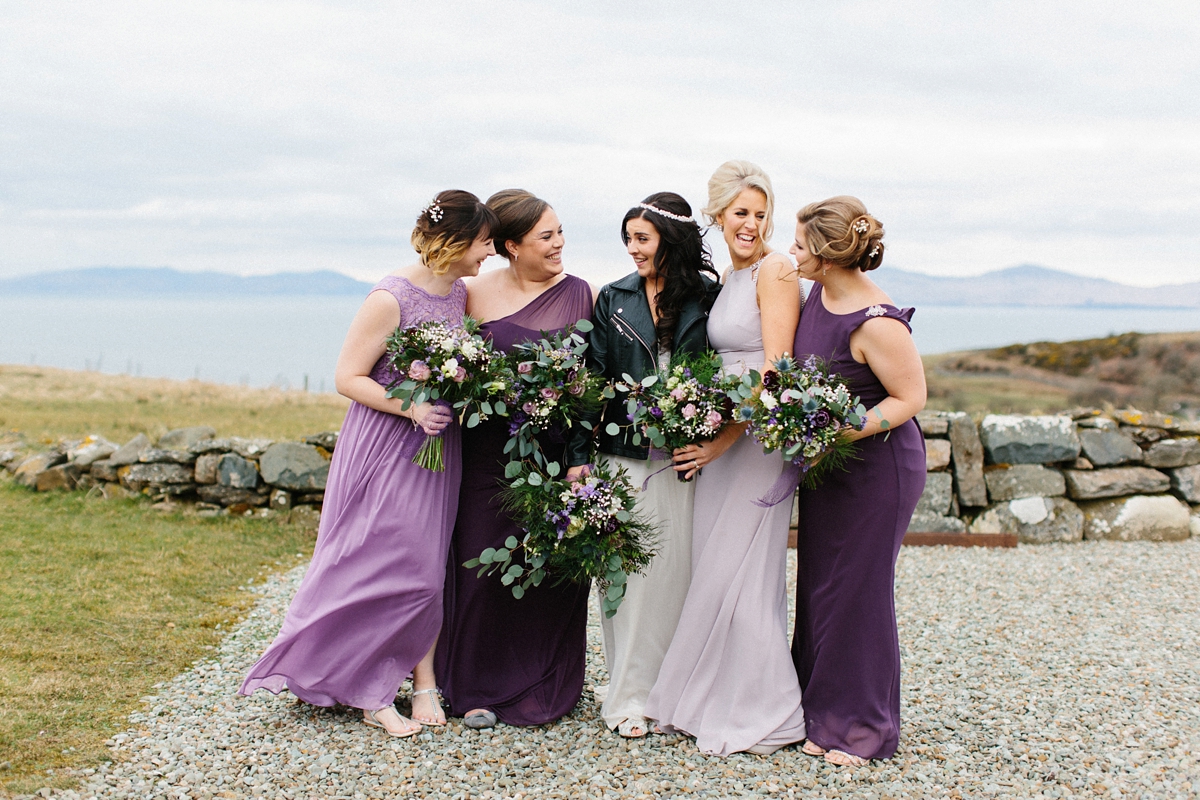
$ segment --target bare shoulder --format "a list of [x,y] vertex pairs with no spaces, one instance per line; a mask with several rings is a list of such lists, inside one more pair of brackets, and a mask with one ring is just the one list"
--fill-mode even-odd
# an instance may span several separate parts
[[770,280],[798,280],[798,274],[795,266],[789,257],[779,252],[773,252],[766,257],[759,268],[760,285],[763,278]]

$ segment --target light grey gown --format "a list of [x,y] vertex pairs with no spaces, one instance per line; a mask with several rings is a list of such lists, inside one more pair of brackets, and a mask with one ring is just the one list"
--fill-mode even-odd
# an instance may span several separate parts
[[[676,632],[646,703],[646,714],[663,728],[693,735],[701,752],[725,756],[759,744],[768,746],[797,742],[806,738],[800,686],[788,646],[786,594],[786,552],[791,503],[762,508],[754,504],[774,483],[784,468],[780,453],[765,454],[759,444],[746,435],[705,468],[697,480],[692,547],[692,579]],[[708,333],[711,345],[721,356],[728,373],[762,368],[764,357],[760,315],[756,298],[757,265],[730,273],[709,317]]]

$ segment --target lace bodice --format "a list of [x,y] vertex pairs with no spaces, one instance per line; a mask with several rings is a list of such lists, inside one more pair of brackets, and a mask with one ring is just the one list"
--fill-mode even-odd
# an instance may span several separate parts
[[[400,309],[400,327],[405,328],[413,327],[429,321],[440,321],[460,325],[465,313],[467,293],[463,280],[456,280],[449,294],[442,296],[430,293],[416,286],[405,278],[390,275],[383,278],[370,292],[387,291],[396,299]],[[395,373],[386,363],[386,355],[378,360],[370,374],[371,378],[385,386],[393,380]]]

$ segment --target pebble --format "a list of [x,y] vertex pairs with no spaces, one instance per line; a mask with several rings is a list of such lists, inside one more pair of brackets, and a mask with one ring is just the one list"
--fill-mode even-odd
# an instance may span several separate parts
[[905,547],[899,560],[896,593],[903,661],[901,743],[895,757],[859,768],[838,768],[789,748],[768,757],[738,754],[724,759],[704,756],[687,738],[655,736],[626,741],[603,729],[591,689],[605,682],[596,616],[591,621],[585,694],[573,713],[554,725],[473,732],[457,723],[399,741],[361,723],[357,709],[310,707],[287,695],[236,696],[243,674],[274,636],[304,568],[277,575],[252,590],[261,596],[252,614],[229,634],[214,656],[158,688],[124,731],[109,741],[114,761],[77,772],[82,783],[75,790],[43,790],[37,795],[70,798],[370,798],[392,796],[428,798],[631,798],[698,797],[948,798],[1197,797],[1200,786],[1200,539],[1176,543],[1094,542],[1001,549]]

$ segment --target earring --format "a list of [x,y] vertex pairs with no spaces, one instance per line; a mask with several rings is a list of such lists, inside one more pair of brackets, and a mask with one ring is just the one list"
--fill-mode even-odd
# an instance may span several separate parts
[[829,270],[829,266],[825,266],[823,270],[823,275],[827,275]]

